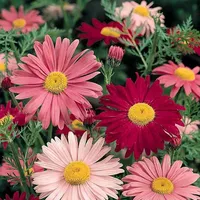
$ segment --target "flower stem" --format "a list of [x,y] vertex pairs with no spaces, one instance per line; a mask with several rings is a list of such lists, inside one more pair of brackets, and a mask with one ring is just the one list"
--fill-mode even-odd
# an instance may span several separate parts
[[13,50],[13,53],[17,61],[18,64],[20,61],[20,55],[14,43],[15,42],[10,42],[11,49]]
[[17,168],[18,172],[19,171],[21,183],[23,190],[26,192],[27,196],[28,198],[30,194],[29,192],[29,189],[26,183],[26,178],[24,174],[24,172],[21,166],[18,155],[17,149],[13,141],[9,143],[11,144],[10,145],[13,156],[13,159]]
[[21,109],[16,99],[15,98],[14,94],[11,92],[9,92],[9,93],[14,104],[20,111]]
[[53,126],[51,122],[48,129],[48,141],[51,141],[53,129]]
[[40,134],[39,132],[38,136],[38,140],[41,146],[45,145],[44,141],[43,140],[41,135]]

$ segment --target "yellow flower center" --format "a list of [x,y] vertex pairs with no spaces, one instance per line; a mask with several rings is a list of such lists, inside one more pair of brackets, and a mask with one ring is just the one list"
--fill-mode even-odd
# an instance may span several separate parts
[[135,7],[133,11],[133,13],[135,13],[144,17],[149,17],[150,15],[148,8],[144,6],[139,5]]
[[85,130],[83,126],[83,122],[82,122],[79,120],[76,119],[72,121],[72,128],[75,130]]
[[20,18],[17,19],[12,22],[13,23],[13,27],[17,29],[23,28],[26,24],[26,21],[24,19]]
[[60,72],[51,72],[46,78],[44,84],[44,88],[48,90],[50,92],[54,94],[59,94],[64,91],[64,90],[67,86],[68,81],[66,76],[64,76],[66,75]]
[[64,171],[64,175],[66,182],[72,185],[80,185],[85,183],[90,177],[90,170],[89,166],[84,163],[85,162],[79,161],[75,161],[73,162],[72,162],[66,166]]
[[5,116],[0,119],[0,124],[1,126],[5,124],[3,123],[9,122],[13,121],[11,120],[15,118],[11,115],[9,114]]
[[5,72],[6,71],[6,67],[4,63],[0,63],[0,70],[1,72]]
[[106,27],[105,27],[101,30],[100,34],[101,32],[101,36],[102,35],[109,37],[119,38],[120,37],[120,33],[118,28]]
[[153,121],[153,120],[155,117],[155,112],[153,108],[147,104],[145,103],[137,103],[135,104],[129,108],[128,114],[128,118],[134,123],[141,126],[147,125],[149,122]]
[[174,188],[174,186],[172,182],[168,179],[164,177],[160,177],[158,178],[153,181],[151,187],[152,185],[152,190],[157,193],[160,194],[171,194],[173,192]]
[[191,81],[195,80],[195,75],[193,71],[191,69],[183,67],[180,67],[175,70],[175,75],[182,79],[182,80]]
[[29,176],[33,174],[34,173],[34,169],[32,168],[26,169],[25,167],[24,171],[24,175],[27,176]]

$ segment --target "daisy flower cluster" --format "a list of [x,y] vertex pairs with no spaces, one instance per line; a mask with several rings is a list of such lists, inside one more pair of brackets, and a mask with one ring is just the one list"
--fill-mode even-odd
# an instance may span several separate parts
[[125,1],[117,7],[115,2],[100,0],[111,21],[101,21],[92,16],[90,24],[82,20],[82,16],[87,6],[92,6],[89,1],[78,1],[72,5],[63,1],[51,3],[35,1],[29,5],[25,0],[23,5],[13,5],[0,11],[0,83],[1,87],[0,110],[0,149],[3,153],[0,165],[0,186],[4,185],[0,192],[0,200],[113,200],[200,200],[200,170],[199,166],[200,120],[200,64],[185,63],[184,55],[193,53],[197,61],[199,60],[200,32],[193,28],[191,18],[174,28],[166,28],[165,23],[165,9],[160,6],[154,6],[153,2],[141,1],[140,3],[133,1]]

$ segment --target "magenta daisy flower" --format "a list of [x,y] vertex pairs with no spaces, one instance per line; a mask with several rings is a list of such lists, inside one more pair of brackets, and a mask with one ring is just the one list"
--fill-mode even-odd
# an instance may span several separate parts
[[101,120],[98,125],[107,127],[106,134],[106,141],[109,143],[116,141],[116,151],[126,148],[127,150],[126,156],[129,156],[133,152],[136,159],[138,160],[144,149],[149,156],[151,151],[156,153],[158,149],[164,149],[164,141],[170,141],[172,137],[178,137],[180,134],[176,124],[183,125],[179,111],[185,108],[177,104],[168,96],[161,95],[163,92],[158,80],[151,85],[149,76],[144,79],[144,78],[138,76],[135,84],[131,79],[127,79],[125,87],[121,86],[115,86],[112,84],[107,86],[109,93],[101,98],[102,109],[104,112],[97,116],[97,119]]
[[4,18],[0,20],[0,28],[2,28],[6,31],[10,31],[12,29],[19,29],[24,33],[30,32],[31,31],[35,29],[35,30],[39,28],[39,25],[43,24],[45,22],[40,15],[38,15],[39,12],[35,10],[32,10],[26,13],[25,13],[22,5],[21,7],[20,5],[18,13],[15,8],[16,7],[11,6],[10,9],[10,11],[3,9],[1,13],[1,17]]
[[47,199],[76,200],[94,200],[99,199],[106,200],[109,196],[115,199],[118,199],[117,190],[122,189],[121,185],[122,181],[111,176],[124,172],[124,170],[119,168],[123,165],[119,163],[119,158],[112,158],[112,155],[105,157],[105,156],[111,149],[110,147],[104,146],[104,139],[100,138],[94,145],[92,137],[87,140],[87,132],[82,136],[79,143],[77,137],[71,132],[68,133],[68,141],[62,133],[61,140],[57,137],[51,140],[47,147],[43,145],[43,153],[38,155],[39,160],[38,165],[47,169],[46,171],[33,174],[34,179],[33,183],[36,185],[35,189],[37,193],[40,193],[40,199],[47,197]]
[[173,86],[172,87],[172,89],[170,95],[173,99],[178,92],[181,87],[183,87],[185,91],[186,95],[188,95],[192,93],[197,99],[200,99],[200,75],[198,74],[200,70],[200,66],[199,68],[198,66],[193,69],[190,69],[190,68],[183,65],[182,63],[177,65],[171,61],[169,61],[169,64],[165,64],[161,66],[154,69],[153,72],[154,74],[163,75],[158,78],[158,79],[162,85],[163,83],[165,87]]
[[21,86],[9,88],[11,92],[18,93],[15,99],[24,99],[31,98],[24,108],[24,112],[31,117],[35,114],[39,107],[38,119],[42,122],[44,129],[48,128],[51,121],[54,126],[58,126],[62,130],[65,123],[70,122],[69,113],[73,114],[78,119],[82,121],[84,120],[84,116],[87,115],[87,109],[92,107],[91,105],[85,97],[92,97],[97,98],[102,95],[102,89],[100,85],[87,81],[101,72],[95,72],[100,68],[101,63],[96,61],[96,57],[94,56],[93,51],[86,50],[74,56],[74,53],[78,45],[79,41],[77,40],[70,44],[70,42],[66,37],[62,42],[60,37],[57,38],[55,48],[50,37],[46,35],[44,43],[36,42],[34,46],[36,56],[29,54],[28,56],[21,59],[25,64],[19,64],[22,70],[16,70],[11,78],[12,82]]
[[180,160],[176,161],[171,165],[170,156],[166,154],[161,165],[159,161],[156,156],[149,158],[151,159],[145,158],[142,161],[136,162],[130,167],[127,167],[127,169],[131,174],[123,178],[123,181],[128,183],[123,186],[124,190],[123,195],[127,197],[134,197],[134,200],[184,200],[188,199],[195,200],[199,199],[200,191],[198,187],[191,185],[199,178],[199,174],[193,173],[192,169],[185,167],[181,167],[182,163]]
[[[12,197],[11,197],[7,194],[6,193],[5,199],[8,200],[27,200],[26,195],[26,193],[24,192],[20,194],[18,191],[14,193]],[[39,198],[34,196],[35,195],[29,195],[31,196],[27,199],[30,200],[39,200]],[[0,200],[2,200],[1,197]]]

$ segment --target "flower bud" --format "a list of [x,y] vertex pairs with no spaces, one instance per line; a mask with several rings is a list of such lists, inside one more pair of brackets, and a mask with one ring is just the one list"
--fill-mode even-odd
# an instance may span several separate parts
[[1,86],[4,90],[8,90],[9,88],[13,86],[13,85],[9,77],[5,77],[2,81]]
[[113,67],[117,67],[119,66],[124,55],[124,51],[121,47],[115,46],[111,46],[109,49],[108,57],[108,61],[111,66]]
[[171,145],[175,148],[176,148],[180,146],[182,141],[181,137],[173,137],[171,141],[170,142]]

